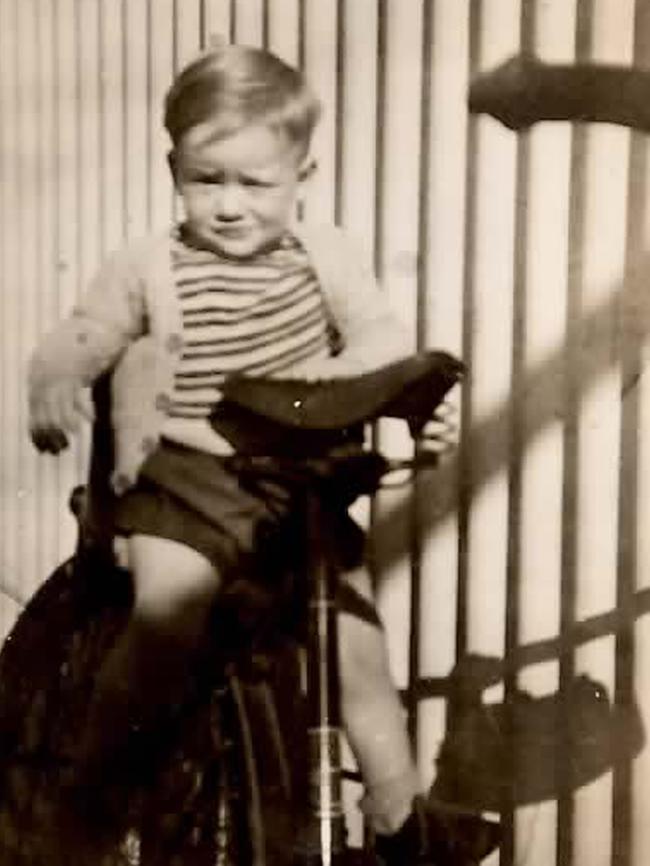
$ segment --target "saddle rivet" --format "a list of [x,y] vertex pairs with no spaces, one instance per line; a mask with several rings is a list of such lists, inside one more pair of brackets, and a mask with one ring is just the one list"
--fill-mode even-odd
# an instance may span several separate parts
[[303,403],[303,401],[299,399],[295,399],[293,403],[294,408],[301,408]]

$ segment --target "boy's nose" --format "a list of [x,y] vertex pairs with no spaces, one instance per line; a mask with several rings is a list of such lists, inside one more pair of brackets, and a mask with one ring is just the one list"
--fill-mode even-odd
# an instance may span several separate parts
[[217,201],[217,215],[219,219],[228,220],[233,220],[237,219],[242,215],[243,209],[243,200],[241,187],[237,184],[226,184],[221,188]]

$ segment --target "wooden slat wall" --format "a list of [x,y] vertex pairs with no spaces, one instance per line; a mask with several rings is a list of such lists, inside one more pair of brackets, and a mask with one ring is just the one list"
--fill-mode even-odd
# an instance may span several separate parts
[[[542,694],[567,683],[576,671],[592,674],[623,702],[634,693],[650,725],[650,641],[645,601],[650,587],[650,546],[642,529],[650,522],[650,386],[644,371],[648,352],[646,279],[650,233],[650,158],[647,136],[620,128],[547,123],[515,135],[487,117],[468,117],[465,104],[468,79],[520,50],[532,50],[547,61],[592,60],[646,66],[650,61],[650,10],[643,0],[80,0],[0,0],[0,272],[1,278],[0,633],[7,633],[26,600],[74,546],[74,526],[64,503],[73,485],[85,477],[87,436],[57,460],[36,455],[26,437],[25,362],[35,342],[71,305],[106,252],[153,227],[165,226],[178,210],[168,178],[160,103],[174,73],[202,47],[228,40],[266,46],[305,69],[326,104],[314,150],[320,164],[304,212],[343,223],[359,238],[417,346],[442,346],[462,356],[471,366],[466,383],[449,401],[446,424],[453,444],[437,472],[421,471],[411,485],[381,493],[372,510],[376,575],[396,679],[403,687],[417,675],[442,686],[458,654],[468,650],[515,660],[496,699],[518,686]],[[613,771],[580,791],[551,802],[505,811],[501,864],[642,866],[650,857],[650,756],[646,749],[632,765],[622,756]],[[424,782],[433,776],[433,757],[446,728],[446,704],[436,688],[410,712]],[[381,425],[377,440],[392,453],[409,453],[411,445],[401,425]],[[576,624],[619,610],[621,617],[578,646]]]

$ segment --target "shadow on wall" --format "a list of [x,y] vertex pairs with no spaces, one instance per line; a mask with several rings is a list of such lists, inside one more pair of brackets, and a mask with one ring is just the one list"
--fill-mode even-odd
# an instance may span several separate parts
[[[616,608],[577,623],[565,615],[557,637],[507,648],[505,659],[463,655],[461,639],[459,661],[448,677],[418,679],[408,690],[411,701],[441,696],[448,701],[447,732],[437,759],[438,772],[434,793],[442,798],[485,809],[511,809],[516,805],[566,797],[572,791],[615,767],[624,786],[632,759],[646,743],[643,726],[633,693],[634,623],[650,611],[650,588],[635,590],[636,512],[640,402],[638,384],[644,369],[650,325],[650,298],[646,289],[650,266],[650,254],[643,252],[601,306],[568,323],[565,341],[531,371],[517,371],[512,399],[486,419],[464,429],[460,448],[431,473],[422,473],[418,495],[420,528],[425,532],[447,516],[471,505],[474,496],[498,473],[511,470],[522,457],[528,444],[551,423],[560,421],[575,436],[581,397],[615,366],[621,370],[621,497]],[[586,676],[575,676],[572,659],[577,646],[608,635],[617,635],[616,691],[612,701],[604,686]],[[409,501],[380,514],[373,529],[379,541],[379,559],[389,566],[404,556],[403,539],[409,537],[412,515]],[[561,660],[560,691],[538,698],[518,690],[515,675],[526,666],[554,660]],[[490,705],[483,702],[483,689],[502,681],[506,681],[505,701]],[[519,455],[512,447],[513,420],[521,424],[517,437]],[[566,544],[573,544],[571,525],[564,526]],[[631,804],[621,795],[619,811]],[[562,605],[573,606],[570,592]],[[464,387],[471,387],[471,368]],[[565,495],[575,496],[565,485]]]
[[[641,355],[650,332],[650,296],[646,290],[650,275],[650,253],[645,253],[630,276],[614,287],[608,301],[568,327],[565,343],[553,352],[533,370],[523,374],[517,398],[525,413],[522,439],[524,446],[552,422],[565,419],[578,410],[568,395],[568,381],[573,394],[584,393],[616,364],[623,364],[624,378],[622,389],[622,401],[634,399],[636,383],[642,374]],[[421,526],[426,530],[458,509],[458,488],[467,502],[493,477],[511,464],[512,403],[504,404],[485,420],[472,425],[464,432],[461,450],[445,459],[438,468],[422,477],[422,502]],[[381,561],[388,566],[404,556],[403,539],[408,536],[409,509],[408,502],[381,514],[375,525],[375,535],[381,542]],[[472,368],[465,377],[465,388],[471,387]],[[467,455],[468,473],[462,455]]]

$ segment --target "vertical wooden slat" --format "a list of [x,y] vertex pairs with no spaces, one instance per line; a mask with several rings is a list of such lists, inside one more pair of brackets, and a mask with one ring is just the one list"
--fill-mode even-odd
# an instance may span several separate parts
[[[530,180],[528,190],[527,298],[525,319],[523,436],[526,450],[522,471],[520,545],[520,576],[521,586],[519,640],[524,646],[556,636],[559,622],[563,447],[562,417],[564,408],[560,377],[564,366],[562,356],[566,329],[569,213],[570,125],[545,125],[535,126],[530,135]],[[558,0],[553,4],[537,3],[535,51],[548,62],[573,62],[576,4]],[[516,851],[527,851],[530,862],[542,866],[555,860],[556,803],[551,802],[520,809],[516,826]],[[558,665],[555,659],[521,671],[520,685],[534,692],[549,692],[557,688]]]
[[35,465],[27,452],[28,444],[25,434],[26,426],[26,404],[25,373],[27,356],[35,335],[36,299],[36,258],[26,239],[36,237],[37,156],[38,152],[37,117],[38,91],[36,85],[35,26],[36,22],[34,4],[29,1],[18,4],[18,15],[16,31],[17,57],[16,69],[18,102],[17,107],[17,207],[14,215],[18,232],[16,238],[18,262],[15,287],[17,303],[15,350],[13,369],[16,403],[13,414],[16,459],[15,496],[14,506],[17,518],[18,552],[21,571],[21,585],[23,592],[29,592],[29,587],[34,585],[38,562],[35,517],[38,513],[35,507]]
[[384,180],[386,144],[385,129],[387,58],[388,28],[388,0],[377,0],[377,19],[376,40],[377,74],[375,93],[375,123],[374,127],[375,147],[375,159],[374,172],[375,176],[374,219],[373,258],[375,274],[383,284],[384,270],[384,258],[382,253],[383,229],[385,217],[384,198]]
[[[3,341],[3,364],[5,415],[5,436],[2,451],[2,483],[5,530],[3,551],[4,565],[3,581],[8,592],[20,597],[22,592],[19,544],[19,504],[17,500],[18,479],[18,426],[14,420],[18,402],[18,377],[7,372],[17,370],[16,356],[19,333],[19,307],[15,300],[19,298],[20,274],[18,214],[20,203],[20,190],[18,184],[19,150],[18,116],[19,108],[18,55],[18,3],[6,3],[2,39],[4,80],[3,93],[4,112],[9,120],[2,124],[2,147],[5,165],[5,183],[2,191],[4,207],[3,231],[5,236],[3,278],[6,305],[5,309]],[[8,303],[10,290],[13,297],[13,303]]]
[[299,66],[300,13],[299,4],[300,0],[272,0],[267,5],[268,13],[267,18],[268,24],[267,47],[285,61],[295,66]]
[[[650,536],[647,530],[650,520],[650,383],[646,373],[649,356],[650,313],[647,289],[648,252],[650,248],[650,143],[645,135],[638,133],[633,138],[628,219],[628,282],[625,308],[627,325],[624,334],[630,342],[628,355],[623,354],[623,422],[629,432],[623,429],[623,460],[621,474],[623,496],[622,505],[621,546],[628,554],[620,558],[621,572],[619,579],[625,582],[620,603],[626,604],[625,592],[634,589],[636,599],[650,590]],[[629,785],[624,795],[631,812],[630,860],[634,866],[642,866],[650,857],[650,823],[647,819],[647,808],[650,801],[650,751],[647,746],[631,767],[632,780],[623,777],[623,784]],[[636,619],[632,631],[634,642],[634,662],[630,684],[644,721],[647,736],[650,714],[650,636],[649,621],[635,604],[634,615]],[[635,62],[644,67],[650,62],[650,22],[648,5],[640,0],[637,4]],[[615,843],[621,839],[620,820],[615,811],[614,834]],[[623,694],[619,695],[623,702],[631,696]],[[634,525],[625,525],[626,516]]]
[[96,12],[96,49],[97,53],[96,64],[97,94],[98,150],[98,171],[96,180],[98,188],[98,208],[96,216],[97,220],[99,254],[102,258],[106,252],[105,242],[106,236],[106,229],[107,191],[104,182],[107,158],[105,137],[106,131],[106,109],[107,99],[105,73],[105,52],[104,37],[105,23],[104,18],[105,12],[103,3],[99,0]]
[[[75,68],[75,87],[77,123],[76,127],[78,160],[77,167],[77,184],[75,213],[77,258],[76,263],[77,297],[82,294],[95,270],[100,253],[102,225],[99,216],[101,209],[100,182],[101,160],[99,109],[101,104],[101,91],[98,70],[99,44],[99,7],[97,3],[90,4],[76,3],[74,11],[74,24],[77,49]],[[77,477],[84,480],[87,469],[90,433],[89,425],[83,424],[77,436]]]
[[100,99],[102,107],[101,140],[101,172],[98,181],[103,191],[103,210],[101,218],[102,232],[101,247],[103,253],[116,249],[124,239],[124,216],[126,208],[125,121],[124,101],[126,68],[123,62],[124,6],[108,0],[102,0],[100,8],[100,44],[99,48],[100,74]]
[[[378,61],[374,40],[367,36],[376,32],[377,10],[376,0],[349,0],[345,3],[337,2],[337,60],[336,181],[335,218],[349,230],[366,252],[368,266],[372,268],[372,255],[374,222],[375,138],[367,133],[375,127],[376,70]],[[363,836],[362,821],[355,820],[360,790],[359,785],[348,785],[344,788],[352,842],[360,846]],[[358,503],[354,517],[366,527],[369,522],[369,502]],[[352,764],[350,756],[346,763]]]
[[98,73],[99,41],[99,7],[97,3],[88,4],[79,3],[75,10],[75,22],[78,48],[76,72],[77,111],[79,116],[78,128],[79,178],[76,214],[78,237],[78,271],[79,291],[83,290],[94,271],[100,255],[101,239],[99,229],[102,222],[97,218],[100,211],[99,180],[101,176],[99,122],[101,104],[100,99],[100,82]]
[[[578,374],[580,310],[579,296],[583,279],[583,263],[582,250],[586,205],[586,185],[585,174],[587,129],[579,125],[572,129],[571,156],[571,172],[569,196],[567,330],[565,372],[563,384],[564,400],[564,471],[562,505],[560,646],[560,688],[563,695],[568,694],[575,672],[575,659],[570,637],[574,625],[576,598],[577,571],[578,471],[578,441],[580,384]],[[562,743],[557,757],[556,768],[560,790],[558,801],[557,863],[573,862],[574,848],[574,802],[566,772],[570,755],[570,743],[568,732],[570,721],[570,709],[566,703],[562,708],[561,731]],[[592,7],[591,0],[578,0],[576,12],[575,43],[576,61],[585,61],[590,55]]]
[[262,46],[267,49],[269,48],[270,36],[270,18],[271,14],[270,9],[271,0],[262,0]]
[[462,290],[464,269],[463,246],[465,223],[465,205],[468,120],[466,101],[469,72],[467,66],[470,18],[477,8],[467,0],[459,3],[434,4],[431,112],[431,131],[429,136],[430,184],[428,195],[428,229],[421,252],[429,272],[429,296],[425,312],[426,340],[431,345],[443,347],[458,354],[462,352]]
[[[9,31],[8,24],[9,17],[6,4],[0,6],[0,99],[7,110],[8,74],[5,47],[6,35]],[[9,165],[8,153],[6,148],[4,131],[0,129],[0,218],[2,226],[6,226]],[[2,556],[3,573],[5,564],[4,555],[7,537],[7,494],[5,458],[0,453],[0,551],[3,551]],[[5,372],[6,367],[5,342],[3,339],[0,351],[0,419],[6,418],[8,404],[5,388]],[[8,246],[5,228],[0,231],[0,278],[2,285],[6,287]],[[0,333],[4,334],[8,323],[9,309],[8,293],[3,290],[0,294]],[[3,582],[0,586],[3,609],[6,596]],[[5,423],[2,419],[3,431]]]
[[[508,398],[512,379],[515,272],[515,249],[517,175],[517,142],[511,135],[488,119],[482,118],[477,122],[475,145],[477,175],[472,212],[468,212],[468,219],[474,219],[472,258],[466,264],[471,271],[471,296],[467,296],[469,324],[467,333],[471,386],[464,400],[465,415],[462,422],[477,430],[498,414],[500,421],[492,436],[473,437],[471,449],[465,451],[467,478],[467,521],[462,530],[468,534],[464,542],[466,596],[460,598],[466,605],[467,650],[490,656],[502,656],[507,636],[508,532],[511,527],[512,437],[512,406]],[[519,49],[521,9],[519,3],[483,2],[481,9],[479,63],[482,68],[490,68]],[[504,824],[503,857],[506,864],[512,863],[512,814],[503,814]],[[487,477],[481,467],[493,462],[495,447],[503,456],[503,461],[492,466]],[[501,538],[501,544],[494,545],[495,536]]]
[[151,0],[146,0],[145,12],[146,22],[146,56],[145,60],[146,74],[146,147],[147,164],[146,171],[146,185],[147,197],[146,201],[147,229],[152,227],[154,211],[153,198],[153,143],[155,134],[157,130],[153,123],[154,107],[153,97],[154,49],[153,42],[155,38],[154,31],[154,14]]
[[209,46],[213,41],[230,42],[231,27],[231,5],[230,0],[203,0],[202,4],[204,25],[206,34],[206,46]]
[[[588,192],[586,212],[583,281],[581,288],[581,314],[584,318],[597,308],[611,308],[610,325],[597,335],[585,333],[581,348],[583,353],[603,359],[603,369],[589,386],[581,386],[578,467],[578,513],[576,615],[578,620],[614,608],[616,604],[616,582],[619,478],[621,373],[619,361],[620,337],[618,331],[617,300],[624,268],[629,130],[603,127],[589,131],[586,183]],[[576,793],[575,831],[576,837],[575,857],[578,862],[605,863],[609,860],[611,845],[611,781],[609,777]],[[632,47],[633,2],[616,3],[594,2],[592,57],[598,62],[629,63]],[[589,670],[613,690],[614,682],[614,641],[611,635],[580,648],[576,655],[576,667]],[[580,359],[579,375],[584,376],[584,359]]]
[[[8,240],[5,229],[8,206],[8,178],[10,169],[8,153],[6,146],[6,132],[0,129],[0,220],[3,227],[0,231],[0,279],[3,287],[7,285],[8,265]],[[0,454],[0,546],[3,575],[6,567],[5,553],[8,536],[7,525],[8,497],[5,458],[4,454]],[[9,16],[6,3],[0,6],[0,98],[7,114],[8,74],[5,46],[8,31]],[[3,434],[8,405],[6,390],[6,353],[4,338],[0,350],[0,416]],[[0,332],[4,335],[9,319],[9,306],[8,293],[3,290],[0,294]],[[4,613],[8,599],[4,578],[0,586],[0,608]]]
[[[512,656],[519,646],[521,614],[520,610],[523,593],[521,564],[523,541],[519,531],[522,521],[524,453],[525,449],[525,373],[524,366],[527,335],[528,291],[528,240],[530,229],[528,218],[528,194],[531,177],[531,136],[527,129],[517,136],[513,252],[513,286],[511,368],[511,402],[509,440],[507,526],[506,552],[504,646],[506,660]],[[516,862],[516,832],[514,791],[506,791],[502,797],[501,816],[503,835],[500,853],[500,863],[504,866]],[[536,10],[534,0],[521,6],[519,30],[520,51],[530,54],[535,44]],[[507,665],[504,678],[504,697],[507,705],[512,706],[511,700],[518,690],[518,672]],[[525,757],[514,748],[505,757],[508,772],[514,773],[519,761]],[[513,711],[505,713],[504,726],[507,736],[512,736],[516,729],[516,720]]]
[[[456,626],[456,651],[459,656],[468,650],[468,608],[470,553],[469,529],[472,494],[472,479],[470,471],[470,463],[472,451],[471,420],[473,380],[471,375],[465,375],[461,392],[461,421],[459,447],[458,517],[457,621]],[[465,162],[465,219],[463,243],[463,262],[461,356],[469,371],[473,369],[474,296],[475,292],[476,270],[474,266],[477,244],[477,220],[478,192],[477,179],[479,152],[479,132],[480,118],[473,116],[468,122]],[[483,0],[478,0],[468,9],[468,40],[466,60],[470,80],[478,74],[480,61],[480,44],[484,13]]]
[[[56,229],[54,216],[56,204],[56,181],[53,169],[56,163],[56,146],[53,33],[54,23],[54,4],[48,4],[46,8],[38,10],[36,44],[38,76],[36,87],[39,95],[38,114],[38,161],[37,182],[39,193],[36,205],[39,243],[37,281],[35,296],[38,309],[34,341],[51,326],[55,319],[56,301]],[[30,449],[30,459],[36,464],[37,476],[34,510],[37,515],[36,532],[41,553],[37,567],[36,580],[42,580],[59,560],[58,531],[60,505],[57,496],[58,465],[56,461],[39,458],[34,450]]]
[[173,23],[176,47],[176,71],[178,71],[197,56],[201,49],[201,23],[202,17],[200,0],[184,0],[180,2],[176,0],[175,9],[175,15]]
[[376,127],[376,98],[379,59],[374,39],[368,38],[368,33],[376,34],[378,25],[378,12],[376,0],[348,0],[342,11],[342,24],[346,37],[344,47],[344,73],[346,81],[341,106],[343,114],[341,121],[345,127],[340,166],[341,182],[340,221],[364,245],[371,265],[375,218],[374,208],[375,190],[376,137],[368,133]]
[[27,532],[31,548],[31,560],[28,567],[32,581],[39,580],[45,560],[44,551],[48,536],[48,532],[41,532],[41,510],[43,504],[39,494],[41,486],[41,472],[27,433],[28,412],[26,387],[28,358],[37,335],[41,329],[41,306],[37,298],[41,288],[42,256],[47,247],[47,239],[43,237],[43,222],[41,216],[45,208],[46,193],[42,162],[42,142],[44,131],[44,94],[41,86],[43,62],[47,60],[47,52],[40,53],[40,23],[38,10],[34,3],[27,9],[26,26],[27,36],[31,41],[30,73],[27,78],[32,94],[29,100],[34,114],[29,132],[33,135],[33,152],[29,169],[31,177],[31,189],[28,196],[27,221],[31,235],[40,239],[38,249],[31,252],[30,275],[31,286],[26,290],[26,320],[23,334],[22,363],[20,374],[23,387],[22,416],[18,431],[23,449],[25,473],[21,479],[21,486],[24,491],[24,505],[28,513]]
[[[149,140],[151,151],[149,155],[150,171],[150,189],[149,193],[151,212],[150,220],[152,229],[162,229],[168,225],[173,213],[173,186],[167,162],[167,156],[171,143],[163,126],[164,98],[173,78],[173,0],[151,0],[150,34],[149,39],[151,45],[149,75]],[[206,16],[205,28],[208,34],[212,33],[212,20]]]
[[344,65],[346,50],[346,26],[345,15],[346,5],[344,0],[337,0],[336,6],[335,67],[335,135],[334,168],[335,185],[334,196],[334,220],[337,224],[341,224],[343,200],[343,156],[345,144],[346,132],[343,122],[345,99],[347,80],[344,70]]
[[[62,102],[59,84],[59,54],[58,23],[59,5],[57,0],[53,12],[49,38],[51,46],[52,60],[50,70],[50,90],[52,105],[52,131],[50,141],[50,157],[49,169],[53,181],[50,213],[53,229],[52,271],[50,285],[48,311],[49,317],[45,325],[48,330],[60,316],[60,281],[62,268],[61,259],[61,231],[59,217],[59,205],[61,190],[61,178],[59,170],[59,132],[62,109]],[[52,462],[54,479],[50,492],[52,512],[52,522],[55,528],[58,555],[55,561],[61,561],[62,541],[60,505],[62,481],[66,468],[64,461],[57,460]]]
[[[418,184],[420,138],[420,97],[412,101],[412,94],[421,94],[422,75],[420,54],[422,11],[422,2],[410,3],[407,10],[393,0],[389,0],[386,9],[385,73],[381,122],[383,126],[383,170],[381,180],[383,187],[381,203],[383,215],[378,227],[382,232],[378,239],[381,261],[380,270],[385,288],[413,332],[415,342],[417,295]],[[403,153],[411,155],[408,162],[404,161]]]
[[337,111],[336,94],[336,0],[306,0],[305,17],[304,70],[308,80],[312,81],[323,104],[323,115],[314,136],[313,151],[318,164],[318,170],[310,182],[309,194],[305,209],[305,215],[326,223],[334,220],[334,212],[336,173],[336,121]]
[[[642,273],[647,260],[650,210],[648,206],[649,151],[646,136],[636,131],[632,136],[627,195],[627,220],[626,277],[621,300],[621,443],[617,605],[623,616],[616,642],[616,701],[622,708],[631,709],[639,699],[643,706],[648,679],[640,689],[639,673],[644,671],[644,643],[637,638],[647,630],[635,622],[635,591],[644,585],[640,538],[644,535],[644,488],[642,477],[645,430],[643,408],[644,390],[640,383],[644,365],[644,343],[647,339],[647,294]],[[639,819],[638,803],[647,802],[648,793],[638,786],[646,754],[634,763],[626,752],[627,740],[623,736],[616,746],[619,750],[613,778],[612,861],[623,866],[645,862],[650,854],[644,831],[645,819]],[[646,66],[650,58],[650,19],[648,5],[637,1],[635,5],[633,65]]]
[[264,44],[264,25],[265,17],[263,0],[237,0],[236,7],[234,41],[238,43],[260,47]]
[[[409,329],[415,346],[417,306],[417,270],[420,126],[421,117],[419,103],[405,110],[410,94],[422,92],[421,47],[422,3],[411,3],[407,9],[390,0],[380,11],[381,41],[380,75],[377,92],[382,102],[378,104],[377,124],[382,126],[377,142],[378,168],[376,204],[382,209],[376,213],[376,238],[378,269],[383,287],[398,314]],[[407,685],[409,673],[410,548],[411,537],[409,523],[411,503],[411,484],[403,488],[382,493],[376,502],[376,555],[381,567],[380,605],[388,626],[389,649],[395,675],[400,684]],[[399,423],[381,423],[379,441],[382,448],[389,453],[405,456],[412,452],[411,443],[404,426]],[[407,164],[403,158],[404,151],[411,155]],[[412,716],[412,734],[415,730],[415,716]],[[391,525],[390,534],[381,528]]]
[[[427,145],[429,152],[428,217],[426,221],[426,237],[422,238],[419,253],[427,270],[426,307],[421,324],[426,345],[446,349],[461,357],[462,351],[463,250],[465,207],[465,167],[467,140],[467,115],[465,105],[468,70],[465,60],[469,50],[469,2],[451,4],[434,4],[430,36],[432,40],[430,118],[430,128]],[[456,493],[458,478],[455,470],[441,482],[441,471],[436,470],[423,476],[426,485],[421,498],[422,520],[425,531],[422,547],[421,642],[421,674],[432,677],[446,676],[455,662],[456,610],[458,571],[458,527]],[[434,769],[432,761],[444,732],[446,714],[444,700],[427,701],[420,709],[419,735],[422,773],[428,782]],[[460,388],[446,402],[445,413],[449,450],[442,459],[448,461],[457,457]]]
[[125,155],[126,235],[130,238],[142,236],[148,228],[148,159],[147,154],[148,132],[148,59],[147,4],[146,0],[130,0],[125,6],[124,32],[125,92],[125,106],[124,151]]
[[[617,561],[617,607],[621,614],[621,623],[616,635],[615,697],[617,705],[627,710],[635,704],[635,676],[637,668],[635,653],[634,595],[637,584],[639,515],[639,485],[641,421],[641,392],[637,384],[643,368],[643,313],[638,321],[639,310],[643,310],[645,292],[639,284],[639,273],[647,243],[648,207],[648,187],[647,183],[648,155],[645,136],[635,131],[631,141],[629,171],[627,182],[625,280],[621,293],[620,327],[621,371],[621,414],[619,484],[620,492]],[[611,859],[619,866],[629,866],[635,862],[633,793],[634,789],[633,761],[626,752],[628,744],[624,736],[615,745],[615,763],[612,784],[612,840]],[[646,65],[649,56],[648,26],[650,22],[646,4],[635,3],[633,60],[635,65]]]
[[[174,0],[172,25],[173,41],[172,51],[173,63],[173,76],[177,74],[198,55],[200,49],[201,31],[200,33],[202,14],[198,0],[190,0],[182,3],[178,0]],[[182,220],[182,203],[176,195],[173,199],[173,220]]]
[[[433,46],[433,7],[425,3],[422,7],[420,57],[421,67],[421,104],[419,147],[416,263],[415,336],[415,351],[422,351],[426,344],[427,311],[431,286],[428,262],[425,251],[429,233],[431,163],[430,154]],[[423,587],[423,554],[425,531],[424,511],[427,473],[416,464],[411,472],[411,498],[409,512],[410,576],[408,666],[408,680],[406,696],[407,720],[409,735],[417,757],[421,754],[419,733],[422,720],[419,703],[418,687],[422,668],[422,626],[425,622],[422,609]],[[413,456],[417,462],[426,452],[423,442],[424,437],[420,436],[414,440]]]
[[237,0],[229,0],[230,8],[230,30],[229,35],[231,44],[236,42],[237,20]]
[[[476,248],[474,260],[468,265],[474,269],[473,315],[476,327],[473,335],[471,409],[472,424],[478,424],[503,406],[507,418],[511,364],[512,282],[515,157],[516,142],[511,134],[487,119],[481,119],[478,133],[479,170],[476,216]],[[468,607],[470,647],[473,651],[499,655],[503,650],[508,492],[506,467],[494,473],[480,488],[474,488],[470,512],[468,578]],[[482,64],[487,69],[518,49],[518,27],[520,10],[517,2],[486,2],[483,7]],[[490,451],[497,443],[474,441],[470,473],[490,458]],[[508,438],[510,423],[506,420],[498,436]],[[494,545],[495,536],[502,539],[502,544]]]
[[[629,313],[632,321],[630,327],[639,329],[637,340],[641,344],[639,348],[642,374],[626,393],[624,400],[636,399],[638,407],[636,478],[636,528],[629,543],[634,543],[635,572],[634,576],[637,601],[650,593],[650,534],[646,531],[650,523],[650,377],[646,376],[650,357],[650,343],[648,339],[650,316],[647,287],[648,251],[650,247],[650,210],[647,205],[650,188],[650,142],[643,136],[644,159],[635,176],[639,195],[645,194],[645,210],[635,229],[640,233],[640,257],[632,278]],[[650,859],[650,823],[647,818],[650,795],[650,750],[647,746],[634,762],[632,816],[633,833],[632,844],[634,866],[642,866]],[[646,605],[637,604],[634,633],[635,645],[634,688],[647,735],[650,724],[650,631]],[[639,31],[639,40],[647,40],[650,26],[647,21],[647,7],[641,3],[641,18],[646,20]]]
[[[75,26],[76,7],[72,0],[59,0],[56,17],[57,101],[57,156],[58,194],[56,219],[58,240],[58,280],[57,291],[58,303],[57,318],[68,314],[76,300],[80,285],[78,277],[79,248],[78,215],[75,210],[79,199],[79,119],[77,107],[78,91],[77,62],[78,42],[78,30]],[[61,552],[65,555],[74,548],[74,525],[66,510],[65,503],[68,493],[80,479],[81,451],[78,440],[73,440],[70,448],[57,457],[60,468],[60,515]]]

